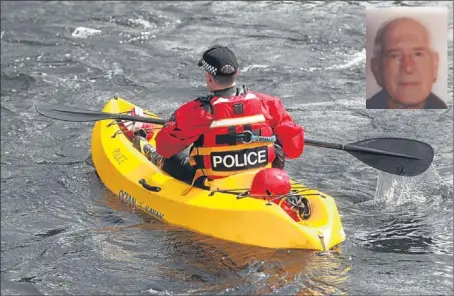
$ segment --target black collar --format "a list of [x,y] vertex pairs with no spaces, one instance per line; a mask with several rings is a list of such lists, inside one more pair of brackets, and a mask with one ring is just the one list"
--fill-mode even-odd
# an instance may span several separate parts
[[214,91],[213,94],[214,96],[219,97],[228,97],[238,95],[239,95],[243,92],[239,89],[235,87],[237,86],[233,86],[228,88]]

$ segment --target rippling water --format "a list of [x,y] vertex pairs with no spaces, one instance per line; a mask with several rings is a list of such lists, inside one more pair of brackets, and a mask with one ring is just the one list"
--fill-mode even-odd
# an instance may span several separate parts
[[[132,2],[2,2],[1,39],[1,183],[1,290],[4,295],[19,294],[133,294],[170,295],[177,294],[272,295],[453,295],[453,211],[452,98],[448,100],[449,110],[402,111],[364,110],[365,90],[365,7],[391,4],[378,2],[207,2]],[[436,151],[433,165],[425,174],[411,179],[386,175],[366,166],[346,153],[307,146],[302,158],[288,162],[287,168],[292,176],[312,187],[316,187],[336,198],[347,236],[344,243],[327,255],[309,251],[273,250],[237,245],[201,236],[162,223],[124,206],[98,181],[89,161],[92,124],[61,122],[41,117],[33,110],[36,103],[54,103],[100,110],[110,97],[118,94],[165,117],[187,99],[206,93],[202,73],[195,65],[205,48],[216,43],[228,44],[237,54],[241,67],[240,83],[261,91],[279,95],[294,118],[303,125],[309,138],[346,143],[378,136],[399,136],[418,139],[430,143]],[[449,40],[449,81],[452,82],[452,35]],[[452,16],[452,2],[426,2],[426,6],[447,5]],[[395,2],[395,5],[412,6],[414,2]]]

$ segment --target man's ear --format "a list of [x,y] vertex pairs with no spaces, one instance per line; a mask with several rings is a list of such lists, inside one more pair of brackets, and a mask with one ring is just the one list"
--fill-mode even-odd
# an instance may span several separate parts
[[205,72],[206,81],[211,83],[212,82],[212,78],[211,74],[210,74],[207,72]]
[[373,57],[371,60],[371,70],[374,75],[376,81],[379,86],[383,88],[384,86],[381,70],[381,59],[377,57]]
[[433,77],[434,77],[433,82],[434,84],[437,80],[438,75],[439,61],[439,57],[438,52],[434,52],[432,55],[432,65]]

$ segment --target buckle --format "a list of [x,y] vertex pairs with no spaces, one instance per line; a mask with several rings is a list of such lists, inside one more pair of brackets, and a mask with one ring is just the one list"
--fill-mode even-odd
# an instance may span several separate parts
[[242,143],[247,144],[252,142],[253,133],[250,131],[244,131],[242,134]]

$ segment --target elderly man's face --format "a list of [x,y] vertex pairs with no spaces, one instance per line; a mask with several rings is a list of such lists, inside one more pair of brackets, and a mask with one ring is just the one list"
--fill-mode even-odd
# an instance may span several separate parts
[[436,81],[438,68],[438,55],[430,50],[428,31],[422,25],[414,21],[408,20],[401,20],[389,25],[384,37],[382,47],[382,58],[373,62],[374,73],[380,86],[387,90],[393,100],[405,105],[414,105],[422,103],[430,93],[432,88],[432,84]]

